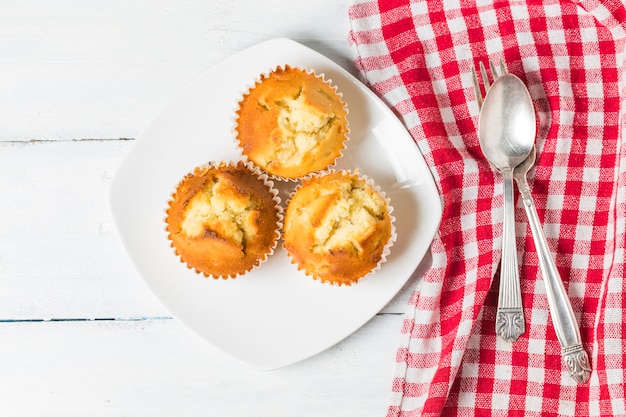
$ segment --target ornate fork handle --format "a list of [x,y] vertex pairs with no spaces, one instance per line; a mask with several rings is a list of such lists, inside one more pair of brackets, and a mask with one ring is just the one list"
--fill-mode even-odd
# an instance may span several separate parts
[[580,384],[586,383],[590,377],[591,367],[587,352],[583,349],[580,331],[570,302],[558,271],[547,244],[529,188],[525,175],[522,177],[516,176],[519,190],[523,200],[533,238],[537,251],[540,267],[545,283],[548,303],[556,334],[562,348],[563,360],[573,379]]

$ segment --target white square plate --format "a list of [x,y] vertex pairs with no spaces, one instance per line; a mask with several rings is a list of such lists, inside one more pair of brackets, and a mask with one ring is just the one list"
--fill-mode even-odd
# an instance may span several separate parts
[[[382,309],[404,285],[424,256],[438,227],[442,212],[440,197],[428,167],[411,137],[389,108],[366,87],[346,71],[324,56],[291,40],[279,38],[262,43],[241,52],[208,69],[184,88],[141,135],[115,174],[110,191],[110,204],[115,222],[125,248],[143,280],[174,317],[227,354],[258,369],[273,369],[300,361],[332,346],[358,329]],[[178,260],[166,237],[164,220],[167,201],[180,179],[195,167],[209,161],[235,160],[240,157],[231,133],[234,110],[241,95],[260,74],[284,64],[311,69],[331,80],[338,88],[349,108],[350,139],[336,168],[357,168],[376,183],[390,197],[396,219],[397,239],[386,262],[380,270],[353,286],[341,287],[324,284],[307,277],[292,264],[281,246],[262,266],[237,279],[216,280],[198,275]]]

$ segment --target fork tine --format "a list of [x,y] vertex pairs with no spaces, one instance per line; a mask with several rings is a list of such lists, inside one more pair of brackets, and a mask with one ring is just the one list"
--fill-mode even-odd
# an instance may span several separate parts
[[488,76],[484,65],[482,61],[480,63],[479,61],[480,72],[482,77],[483,83],[485,87],[485,91],[488,91],[491,85],[489,81],[489,77]]
[[500,57],[500,66],[501,74],[503,75],[508,73],[508,71],[506,65],[502,57]]
[[500,75],[497,69],[492,60],[489,60],[489,64],[491,72],[493,77],[493,81],[494,81],[501,76]]
[[474,68],[472,68],[472,76],[474,88],[478,104],[479,109],[482,107],[483,99],[478,79],[476,72]]
[[[489,60],[489,67],[493,77],[493,81],[494,81],[503,75],[508,74],[507,68],[502,56],[499,60],[499,65],[494,64],[495,61]],[[484,97],[481,92],[480,85],[476,69],[472,67],[472,80],[478,103],[479,109],[481,108],[484,101]],[[486,68],[483,62],[479,60],[479,69],[482,81],[484,85],[485,95],[486,95],[492,84],[489,79]]]

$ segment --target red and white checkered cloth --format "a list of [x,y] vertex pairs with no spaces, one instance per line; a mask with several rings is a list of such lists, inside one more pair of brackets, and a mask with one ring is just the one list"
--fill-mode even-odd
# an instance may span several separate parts
[[[626,308],[625,256],[626,226],[626,149],[622,141],[626,103],[625,77],[626,9],[620,1],[498,1],[356,0],[349,10],[351,25],[350,40],[358,69],[368,85],[398,113],[425,157],[438,185],[444,203],[443,221],[432,245],[432,266],[416,286],[404,320],[388,416],[625,416]],[[550,316],[537,256],[521,200],[516,205],[517,233],[526,333],[512,344],[495,337],[495,317],[502,236],[503,189],[500,175],[496,174],[482,156],[477,135],[478,107],[471,79],[471,69],[490,59],[497,62],[502,56],[509,69],[528,85],[539,119],[537,168],[530,171],[529,179],[540,219],[580,325],[584,347],[589,354],[593,370],[589,383],[577,386],[565,368]]]

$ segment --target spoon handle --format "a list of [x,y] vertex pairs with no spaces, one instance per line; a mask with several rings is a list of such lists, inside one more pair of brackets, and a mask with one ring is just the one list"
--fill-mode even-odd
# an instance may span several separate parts
[[545,282],[548,304],[557,337],[561,345],[563,360],[569,371],[571,376],[577,383],[582,384],[587,382],[590,376],[591,368],[587,352],[583,349],[580,331],[572,307],[556,265],[551,255],[525,176],[520,178],[516,176],[518,187],[521,193],[538,256],[541,271]]
[[517,340],[525,330],[525,321],[523,311],[518,266],[515,232],[513,185],[513,169],[502,170],[504,189],[504,208],[502,253],[500,285],[496,318],[496,334],[510,342]]

